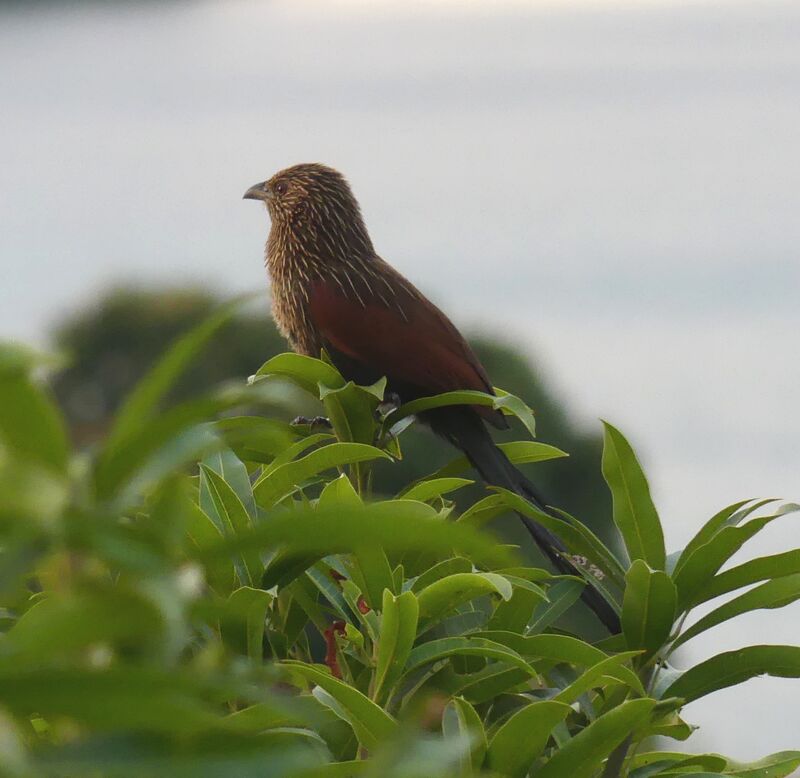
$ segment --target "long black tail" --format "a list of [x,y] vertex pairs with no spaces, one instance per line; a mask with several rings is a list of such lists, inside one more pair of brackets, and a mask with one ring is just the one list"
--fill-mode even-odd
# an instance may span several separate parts
[[[485,482],[512,491],[532,503],[540,510],[556,518],[560,518],[544,501],[530,481],[516,468],[496,445],[480,417],[473,410],[466,408],[447,407],[426,414],[426,420],[433,430],[463,451]],[[526,516],[518,514],[532,538],[560,573],[584,577],[565,555],[567,550],[562,542],[545,527]],[[580,597],[612,635],[621,632],[620,618],[608,602],[591,584],[586,584]]]

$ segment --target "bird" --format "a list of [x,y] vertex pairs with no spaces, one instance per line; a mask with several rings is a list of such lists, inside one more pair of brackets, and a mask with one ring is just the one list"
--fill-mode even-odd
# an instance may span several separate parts
[[[476,390],[494,395],[493,385],[473,350],[450,319],[404,276],[376,253],[357,200],[346,178],[339,171],[317,162],[290,166],[247,189],[243,198],[265,202],[271,222],[264,259],[271,282],[273,318],[294,351],[318,359],[324,350],[342,375],[358,384],[369,385],[385,377],[387,390],[404,402],[455,390]],[[487,425],[501,429],[509,426],[502,413],[487,405],[438,407],[421,413],[420,418],[433,432],[462,451],[486,484],[512,491],[550,515],[558,517],[530,482],[513,464],[493,440]],[[536,544],[561,574],[581,575],[558,537],[530,517],[518,514]],[[620,617],[597,588],[586,584],[580,596],[612,635],[620,632]]]

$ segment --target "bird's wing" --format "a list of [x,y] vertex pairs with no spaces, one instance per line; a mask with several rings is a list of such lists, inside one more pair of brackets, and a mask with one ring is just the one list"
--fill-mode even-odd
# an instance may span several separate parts
[[[466,389],[493,393],[492,387],[481,364],[459,332],[444,314],[402,278],[404,286],[393,284],[380,295],[372,294],[368,286],[349,289],[332,280],[321,280],[312,286],[309,296],[309,311],[315,327],[324,340],[345,356],[405,385],[415,387],[421,396]],[[496,413],[489,408],[480,408],[482,415],[497,423]]]

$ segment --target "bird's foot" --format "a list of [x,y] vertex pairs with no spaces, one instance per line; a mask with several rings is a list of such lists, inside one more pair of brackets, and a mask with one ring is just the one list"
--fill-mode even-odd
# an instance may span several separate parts
[[394,392],[385,392],[383,400],[377,407],[377,413],[379,418],[383,418],[393,411],[400,407],[402,403],[400,396]]
[[322,416],[309,417],[303,416],[297,416],[291,423],[292,426],[307,426],[312,429],[319,428],[327,429],[329,430],[333,428],[329,418]]

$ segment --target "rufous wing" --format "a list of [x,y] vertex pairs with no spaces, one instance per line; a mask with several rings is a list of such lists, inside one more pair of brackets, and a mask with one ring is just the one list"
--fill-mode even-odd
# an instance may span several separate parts
[[[401,289],[377,299],[365,289],[355,289],[348,294],[335,280],[314,283],[309,296],[309,311],[314,325],[322,340],[347,357],[370,368],[377,374],[415,388],[420,396],[465,389],[494,393],[482,366],[460,333],[444,314],[420,294]],[[481,415],[495,423],[499,422],[499,414],[487,407],[475,406]]]

